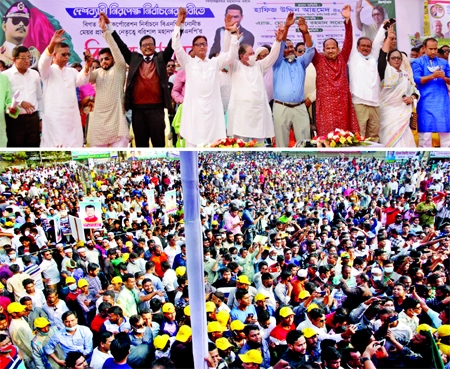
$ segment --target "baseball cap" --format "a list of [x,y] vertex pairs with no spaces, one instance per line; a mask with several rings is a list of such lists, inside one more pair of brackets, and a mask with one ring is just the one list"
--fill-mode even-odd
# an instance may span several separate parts
[[308,291],[304,290],[302,291],[301,291],[299,295],[299,299],[304,299],[310,297],[310,293]]
[[165,334],[163,335],[159,335],[155,337],[153,342],[156,349],[163,350],[170,338],[169,335]]
[[255,296],[254,300],[255,302],[260,301],[262,301],[268,299],[269,297],[262,293],[259,293]]
[[223,332],[227,330],[227,328],[223,327],[224,326],[217,321],[212,321],[208,323],[207,327],[207,331],[208,333],[217,332]]
[[205,305],[206,311],[208,313],[214,312],[216,308],[216,307],[215,303],[211,301],[207,301]]
[[282,308],[281,307],[279,314],[280,316],[284,318],[289,316],[291,315],[295,315],[295,314],[291,308],[287,306],[286,306]]
[[115,276],[117,277],[113,277],[111,281],[112,284],[122,284],[123,282],[121,277],[119,276]]
[[85,286],[87,286],[90,284],[86,281],[88,280],[82,279],[81,278],[78,282],[78,287],[81,288]]
[[[181,326],[175,338],[178,341],[183,342],[187,342],[189,338],[192,334],[192,328],[186,325],[182,325],[184,326]],[[168,304],[166,302],[166,304],[164,306]],[[169,304],[173,306],[173,305],[169,303]]]
[[232,331],[242,331],[245,327],[246,325],[240,321],[239,320],[235,320],[231,322],[230,327]]
[[76,283],[76,281],[74,277],[68,276],[70,277],[66,277],[65,283],[67,284],[72,283]]
[[219,323],[223,326],[226,327],[228,323],[230,315],[230,313],[229,312],[225,310],[221,310],[216,314],[216,318]]
[[312,328],[308,327],[308,328],[303,329],[303,331],[302,331],[304,336],[306,337],[304,338],[310,338],[317,334],[315,330]]
[[431,327],[430,325],[426,324],[421,324],[417,327],[416,332],[424,331],[428,331],[432,333],[432,334],[436,332],[436,329]]
[[[175,312],[175,308],[173,304],[171,303],[165,303],[162,308],[162,312],[165,313],[173,313]],[[183,342],[185,342],[184,340]]]
[[310,304],[307,308],[307,312],[310,312],[311,310],[319,308],[319,306],[317,304],[313,303],[314,304]]
[[180,266],[175,269],[176,275],[177,277],[184,276],[186,273],[186,267],[184,266]]
[[25,310],[25,306],[17,302],[11,302],[7,307],[7,311],[9,314],[22,312]]
[[3,285],[4,284],[0,282],[0,289],[4,289],[6,287]]
[[252,363],[261,364],[263,360],[262,356],[259,350],[253,349],[248,351],[244,354],[239,354],[239,357],[243,363]]
[[51,324],[50,323],[45,317],[39,317],[34,320],[34,326],[37,328],[42,328],[46,327]]
[[244,275],[242,275],[238,277],[237,280],[239,283],[246,284],[250,285],[251,284],[248,278],[248,276]]
[[183,310],[183,311],[185,315],[190,317],[190,305],[187,305]]
[[442,337],[450,336],[450,325],[448,324],[444,325],[441,325],[438,329],[437,331],[439,336]]
[[342,252],[340,256],[342,258],[350,258],[350,256],[348,252]]
[[229,342],[227,338],[223,337],[220,338],[215,341],[217,348],[223,351],[227,350],[229,348],[234,346]]

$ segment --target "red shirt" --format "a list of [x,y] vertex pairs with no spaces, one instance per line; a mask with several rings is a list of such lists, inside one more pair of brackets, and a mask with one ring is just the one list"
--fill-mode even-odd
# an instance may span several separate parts
[[288,332],[296,329],[295,324],[292,324],[288,330],[287,330],[279,324],[270,332],[270,337],[273,338],[279,342],[277,343],[283,345],[287,344],[286,341],[286,337]]
[[160,256],[154,255],[149,259],[155,263],[155,274],[161,278],[164,276],[164,273],[161,267],[161,263],[169,260],[167,255],[163,252],[162,252]]
[[107,319],[107,317],[103,318],[102,318],[100,314],[97,314],[92,321],[91,326],[92,331],[99,333],[103,324]]

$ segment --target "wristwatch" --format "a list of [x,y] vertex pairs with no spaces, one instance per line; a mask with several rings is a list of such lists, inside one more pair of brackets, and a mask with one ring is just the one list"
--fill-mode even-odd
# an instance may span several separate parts
[[365,365],[363,364],[367,361],[371,361],[371,358],[363,357],[361,357],[360,360],[361,364]]

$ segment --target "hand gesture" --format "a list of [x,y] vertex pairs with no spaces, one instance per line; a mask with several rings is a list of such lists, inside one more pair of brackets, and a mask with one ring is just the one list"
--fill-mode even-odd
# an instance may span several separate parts
[[300,30],[302,34],[304,34],[308,33],[308,27],[306,23],[306,21],[304,17],[300,17],[298,21],[298,25],[299,29]]
[[351,6],[347,4],[347,6],[346,4],[341,12],[341,15],[347,20],[349,20],[351,16]]
[[276,40],[280,42],[283,40],[284,30],[284,25],[283,27],[280,23],[278,27],[278,28],[275,33]]
[[436,78],[442,79],[445,78],[445,74],[442,70],[438,70],[433,73],[433,77]]
[[[243,37],[243,33],[241,33],[240,28],[241,27],[237,27],[236,29],[237,35],[237,39],[239,40]],[[241,225],[245,224],[243,223],[245,222],[241,222],[242,223]]]
[[62,42],[66,39],[63,37],[62,37],[65,32],[65,30],[61,29],[56,31],[52,37],[51,42],[53,44],[57,44]]
[[291,26],[295,23],[295,19],[294,12],[289,12],[287,17],[286,20],[286,24],[285,22],[286,27],[290,27]]
[[361,13],[361,12],[363,8],[362,4],[362,0],[358,0],[356,3],[356,7],[355,9],[356,13]]
[[228,13],[225,17],[225,29],[231,32],[233,32],[237,30],[237,21],[234,21],[232,16],[229,14]]
[[388,38],[393,39],[397,38],[396,37],[396,34],[394,29],[394,25],[390,25],[388,29]]
[[84,52],[85,57],[86,69],[86,73],[88,73],[93,63],[93,59],[92,57],[89,49],[86,49],[85,54]]
[[110,23],[109,19],[106,14],[107,13],[101,12],[100,11],[99,22],[99,27],[104,31],[106,31],[106,25]]
[[273,366],[273,369],[290,369],[291,367],[288,362],[281,359]]
[[182,7],[180,7],[178,12],[177,25],[184,23],[184,22],[186,18],[187,13],[186,8]]

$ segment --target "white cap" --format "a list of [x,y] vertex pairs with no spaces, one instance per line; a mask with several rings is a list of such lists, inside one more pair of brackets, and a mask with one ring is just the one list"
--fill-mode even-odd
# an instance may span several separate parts
[[69,249],[65,249],[64,252],[67,253],[73,252],[73,249],[71,248],[67,248]]
[[77,252],[85,252],[86,250],[87,249],[83,247],[78,249],[77,248]]
[[299,271],[298,269],[297,275],[298,277],[303,278],[307,277],[307,270],[305,269],[300,269]]

